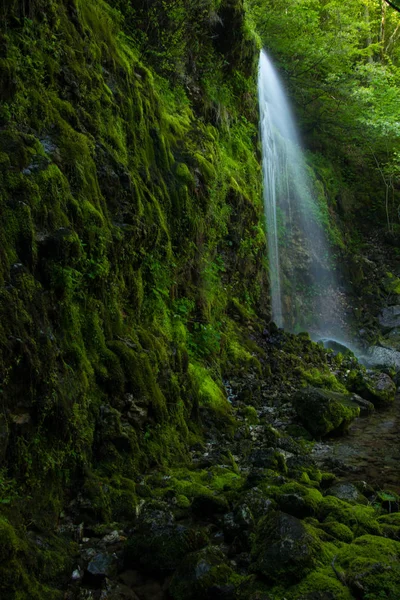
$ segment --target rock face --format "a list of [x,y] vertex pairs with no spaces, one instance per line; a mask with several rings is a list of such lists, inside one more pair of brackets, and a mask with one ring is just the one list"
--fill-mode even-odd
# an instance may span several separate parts
[[280,582],[284,573],[285,580],[298,581],[310,570],[315,566],[318,554],[321,550],[321,543],[307,528],[302,521],[290,515],[279,512],[275,512],[261,519],[254,541],[252,552],[254,571],[260,573],[270,581]]
[[293,399],[293,402],[297,415],[304,426],[314,437],[321,437],[331,433],[342,433],[346,431],[352,420],[360,415],[360,408],[352,401],[350,396],[343,394],[311,387],[297,391]]
[[400,305],[394,305],[396,306],[391,306],[384,309],[378,317],[379,323],[382,329],[388,331],[397,327],[400,327]]

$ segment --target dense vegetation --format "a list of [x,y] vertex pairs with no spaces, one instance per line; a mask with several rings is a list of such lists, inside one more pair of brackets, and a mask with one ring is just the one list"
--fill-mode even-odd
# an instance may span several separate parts
[[[364,281],[366,266],[360,267],[364,237],[374,226],[395,244],[399,236],[400,132],[398,120],[400,97],[400,15],[379,1],[243,0],[10,0],[0,4],[0,593],[6,599],[104,598],[136,597],[112,585],[118,573],[138,568],[156,580],[162,593],[175,600],[209,598],[397,598],[400,587],[400,525],[386,503],[399,504],[396,494],[353,486],[350,493],[334,491],[335,475],[318,468],[310,457],[313,436],[343,433],[361,409],[351,394],[361,394],[369,407],[391,404],[395,386],[387,374],[368,375],[355,359],[328,353],[307,338],[277,332],[268,319],[268,277],[258,141],[257,68],[260,45],[268,47],[284,73],[300,122],[316,189],[336,253],[349,262],[357,296],[372,292],[378,301],[399,282],[392,274]],[[96,566],[89,568],[81,546],[82,527],[91,539],[119,530],[118,564]],[[269,414],[280,408],[293,419],[279,432],[271,426]],[[71,574],[79,562],[88,591],[70,584]],[[328,391],[319,396],[320,413],[305,409],[321,388]],[[305,386],[313,386],[315,392],[294,397]]]

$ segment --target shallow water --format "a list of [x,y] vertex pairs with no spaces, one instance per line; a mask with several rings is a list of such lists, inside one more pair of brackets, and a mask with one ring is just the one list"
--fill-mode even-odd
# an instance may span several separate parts
[[361,479],[374,486],[395,491],[400,494],[400,397],[397,397],[392,407],[384,411],[375,411],[371,416],[361,417],[355,420],[346,436],[315,445],[313,454],[318,463],[331,464],[336,467],[336,473],[340,475],[340,465],[343,464],[343,476],[351,475],[352,479]]

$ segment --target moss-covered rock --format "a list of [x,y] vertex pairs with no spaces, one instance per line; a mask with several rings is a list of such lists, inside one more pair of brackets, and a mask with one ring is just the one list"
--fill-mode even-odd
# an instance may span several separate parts
[[288,583],[300,580],[315,567],[322,552],[322,544],[314,532],[300,520],[288,514],[274,511],[262,518],[258,524],[254,539],[252,550],[252,567],[253,571],[261,574],[270,581],[279,583],[283,580]]
[[299,584],[285,591],[285,597],[288,600],[352,600],[354,597],[344,582],[340,582],[330,566],[315,571],[308,576]]
[[374,508],[370,506],[359,505],[355,505],[331,496],[325,496],[320,504],[318,517],[323,523],[334,522],[341,523],[349,527],[355,536],[359,536],[364,534],[381,535],[381,529],[377,519],[378,514]]
[[236,590],[241,580],[240,576],[236,575],[229,565],[223,553],[216,547],[211,546],[201,551],[189,554],[181,564],[173,577],[169,588],[169,592],[173,600],[203,600],[206,598],[215,599],[223,597],[229,600],[233,600],[236,596]]
[[350,373],[348,380],[348,388],[374,404],[376,406],[381,406],[390,405],[394,399],[396,391],[396,386],[390,376],[385,373],[375,372],[365,372],[360,371]]
[[303,425],[316,437],[324,436],[330,433],[342,433],[346,431],[352,420],[358,416],[360,411],[359,407],[351,401],[350,397],[344,394],[316,388],[309,387],[299,390],[294,396],[293,401],[296,412]]
[[312,487],[307,487],[298,483],[294,482],[285,484],[279,488],[276,500],[281,510],[284,512],[300,518],[316,515],[323,497],[320,492]]
[[125,554],[125,564],[127,568],[134,568],[138,565],[147,572],[157,574],[163,574],[173,572],[180,564],[189,552],[194,552],[207,544],[208,538],[204,531],[176,523],[173,516],[165,505],[160,504],[146,507],[139,517],[126,547]]
[[370,535],[365,535],[355,540],[352,544],[343,547],[338,553],[336,563],[338,571],[341,571],[348,586],[355,594],[361,594],[365,598],[386,598],[390,600],[394,600],[400,595],[400,542]]
[[326,496],[333,496],[342,500],[352,503],[367,505],[369,500],[360,492],[356,486],[350,483],[342,482],[334,485],[328,488],[325,493]]

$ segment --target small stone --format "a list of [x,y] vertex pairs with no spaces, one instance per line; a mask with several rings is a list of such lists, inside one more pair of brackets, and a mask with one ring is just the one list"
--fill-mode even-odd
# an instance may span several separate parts
[[25,414],[13,415],[11,417],[12,421],[17,425],[23,425],[28,424],[31,420],[29,413],[23,413]]
[[117,558],[115,554],[111,555],[98,553],[91,559],[85,572],[84,583],[96,587],[100,587],[104,579],[113,575],[115,570]]
[[79,567],[73,571],[71,578],[74,581],[78,581],[82,579],[83,575],[83,574]]
[[109,534],[103,537],[102,542],[108,545],[113,544],[119,541],[120,541],[120,537],[119,532],[115,530]]

